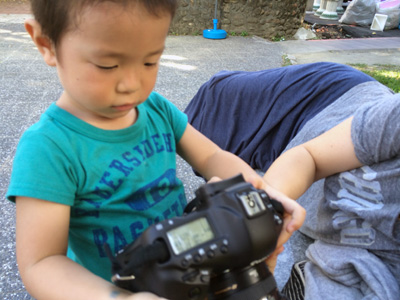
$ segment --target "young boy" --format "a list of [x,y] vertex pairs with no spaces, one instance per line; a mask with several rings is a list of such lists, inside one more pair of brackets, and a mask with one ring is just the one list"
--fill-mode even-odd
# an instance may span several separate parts
[[[165,46],[165,41],[176,6],[175,0],[151,1],[95,1],[31,0],[35,20],[27,20],[25,26],[48,66],[56,67],[65,92],[22,137],[15,157],[11,181],[7,197],[16,202],[17,220],[17,258],[22,279],[29,293],[37,299],[160,299],[156,296],[148,293],[133,294],[119,289],[110,284],[111,266],[102,245],[107,242],[115,252],[134,240],[150,225],[163,219],[180,215],[186,203],[182,183],[176,176],[176,151],[201,174],[209,180],[213,175],[224,179],[241,172],[247,180],[267,189],[262,180],[249,166],[235,156],[223,151],[188,124],[186,116],[160,95],[153,92],[158,69],[158,63]],[[287,212],[299,215],[286,228],[291,231],[300,226],[304,212],[295,202],[268,189],[271,196],[283,202]]]

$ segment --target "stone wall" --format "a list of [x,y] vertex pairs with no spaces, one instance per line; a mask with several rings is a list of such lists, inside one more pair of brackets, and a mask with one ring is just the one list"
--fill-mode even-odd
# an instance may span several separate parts
[[[277,37],[282,37],[291,38],[301,26],[303,22],[308,0],[218,0],[218,6],[216,18],[219,20],[218,29],[224,29],[230,34],[242,34],[255,35],[269,39]],[[171,33],[187,35],[193,35],[202,34],[204,29],[213,29],[213,24],[212,19],[215,18],[215,0],[179,0],[180,4],[173,22],[171,26]]]

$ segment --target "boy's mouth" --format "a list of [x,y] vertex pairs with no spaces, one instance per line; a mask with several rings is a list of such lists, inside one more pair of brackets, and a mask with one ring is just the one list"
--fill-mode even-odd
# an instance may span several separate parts
[[123,104],[125,105],[114,106],[112,107],[116,110],[120,111],[124,111],[131,110],[133,107],[134,109],[134,104]]

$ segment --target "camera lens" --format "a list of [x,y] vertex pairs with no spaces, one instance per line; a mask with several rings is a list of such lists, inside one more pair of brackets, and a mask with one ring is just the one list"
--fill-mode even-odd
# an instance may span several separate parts
[[197,287],[195,287],[189,290],[189,292],[188,297],[189,295],[189,299],[194,300],[200,299],[200,297],[202,293],[201,289]]
[[240,300],[244,299],[253,300],[259,300],[263,299],[274,300],[284,300],[285,298],[281,295],[277,289],[275,280],[273,276],[269,271],[265,263],[262,262],[253,266],[249,266],[241,269],[233,270],[228,271],[213,277],[210,282],[210,293],[207,299],[214,300]]

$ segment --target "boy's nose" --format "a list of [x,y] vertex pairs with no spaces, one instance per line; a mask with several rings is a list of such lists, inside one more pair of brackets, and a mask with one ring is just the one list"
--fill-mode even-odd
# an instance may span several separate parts
[[117,87],[117,91],[121,93],[132,93],[136,91],[140,88],[140,73],[139,71],[130,69],[123,73],[121,78],[118,83]]

